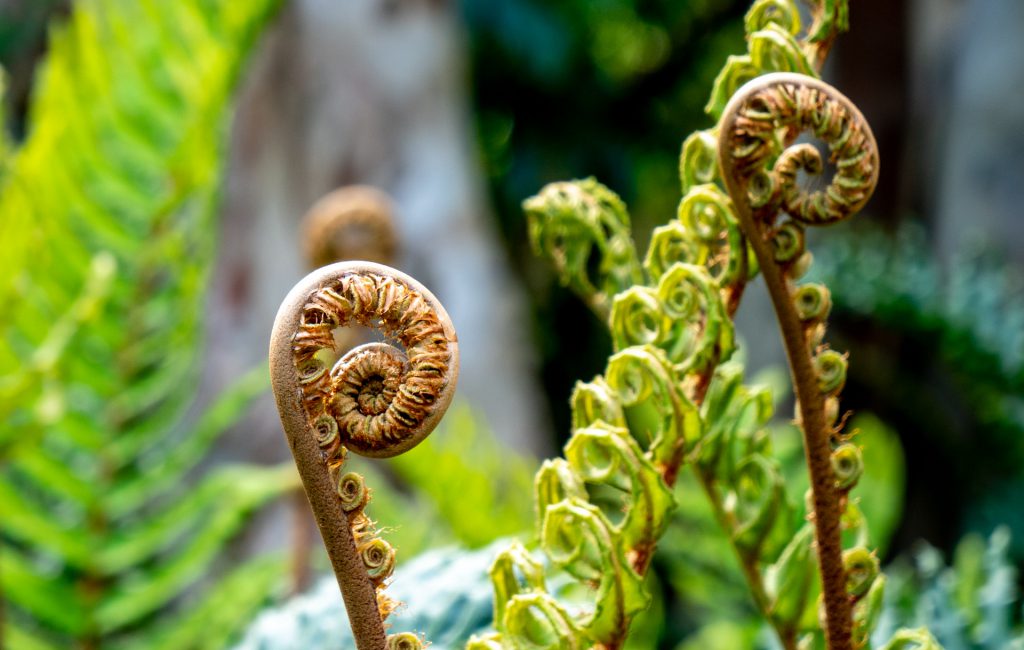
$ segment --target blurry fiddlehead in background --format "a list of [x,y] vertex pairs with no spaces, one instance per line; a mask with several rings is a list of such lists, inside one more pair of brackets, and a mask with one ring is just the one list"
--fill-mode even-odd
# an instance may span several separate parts
[[[312,272],[293,289],[279,310],[271,340],[271,376],[282,422],[343,595],[359,650],[420,647],[419,638],[409,634],[385,636],[383,621],[396,606],[382,591],[394,567],[394,549],[377,534],[374,524],[364,512],[370,493],[361,475],[342,471],[348,450],[369,457],[388,457],[404,452],[423,440],[441,419],[454,393],[458,372],[458,342],[449,317],[435,297],[412,278],[386,266],[366,262],[342,262]],[[338,356],[334,330],[355,324],[378,330],[389,342],[367,343]]]
[[305,257],[311,268],[319,268],[335,262],[350,260],[363,260],[388,265],[394,264],[398,241],[394,220],[394,206],[389,196],[377,188],[359,185],[340,187],[325,195],[314,204],[303,219],[303,245]]

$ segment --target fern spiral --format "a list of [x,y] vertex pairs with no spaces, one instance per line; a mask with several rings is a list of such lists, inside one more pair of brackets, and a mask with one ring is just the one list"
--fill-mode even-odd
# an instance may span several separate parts
[[[364,511],[370,494],[361,475],[341,471],[348,450],[369,457],[392,457],[413,447],[429,435],[444,414],[454,394],[458,371],[458,343],[452,323],[440,302],[415,280],[389,267],[368,262],[340,262],[315,271],[299,283],[286,298],[276,320],[271,345],[271,374],[282,422],[341,587],[359,649],[408,648],[421,642],[413,635],[384,637],[383,621],[396,606],[382,591],[396,563],[394,549],[382,538]],[[380,332],[387,341],[363,344],[337,357],[335,329],[360,325]]]
[[[778,255],[789,246],[779,244],[776,222],[781,212],[801,226],[829,224],[844,220],[860,210],[871,196],[879,175],[878,152],[869,125],[853,104],[829,85],[805,75],[778,73],[761,77],[740,88],[725,108],[719,127],[719,151],[722,176],[759,263],[775,307],[789,359],[799,406],[798,420],[802,428],[812,488],[810,501],[823,586],[825,629],[830,649],[843,650],[854,647],[854,637],[862,636],[854,628],[853,605],[866,594],[878,571],[866,578],[860,568],[855,576],[842,551],[840,518],[847,502],[842,497],[855,483],[860,474],[855,448],[841,439],[834,423],[838,408],[836,399],[846,382],[847,356],[820,344],[831,303],[827,288],[812,284],[796,287],[792,281],[803,274],[811,259],[806,252],[791,264],[792,255]],[[806,191],[797,184],[798,171],[819,175],[825,166],[814,145],[792,143],[802,132],[810,132],[827,145],[835,172],[824,190]]]
[[306,258],[314,269],[339,261],[359,259],[384,264],[391,264],[398,246],[397,234],[394,222],[394,207],[392,201],[384,192],[369,186],[354,185],[342,187],[327,194],[315,203],[303,219],[303,244]]

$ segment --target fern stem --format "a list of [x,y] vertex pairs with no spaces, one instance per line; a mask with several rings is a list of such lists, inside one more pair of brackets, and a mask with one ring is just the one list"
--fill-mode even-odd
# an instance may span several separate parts
[[[0,650],[4,650],[5,644],[6,604],[6,599],[4,593],[2,576],[0,576]],[[2,541],[0,539],[0,555],[4,552]],[[2,558],[0,558],[0,566],[2,566]]]
[[[826,636],[830,650],[852,650],[851,630],[852,608],[846,589],[846,573],[843,565],[840,520],[840,496],[835,484],[835,477],[831,462],[830,438],[832,431],[826,420],[824,399],[818,385],[818,377],[812,361],[810,344],[803,324],[797,316],[784,273],[775,263],[764,239],[753,238],[751,244],[758,259],[777,317],[789,362],[796,397],[798,401],[806,461],[809,469],[814,509],[812,516],[823,589],[826,618]],[[740,209],[741,219],[753,226],[752,217],[745,205]]]
[[271,371],[274,390],[283,426],[305,491],[339,585],[348,614],[357,650],[385,650],[386,638],[383,622],[377,603],[376,587],[372,583],[359,555],[348,519],[338,504],[336,488],[324,466],[321,452],[314,436],[310,434],[309,426],[300,401],[301,390],[294,372],[291,351],[292,332],[275,328],[271,346]]
[[[802,226],[837,222],[857,212],[870,197],[878,176],[877,147],[865,119],[847,99],[825,83],[803,75],[777,74],[757,78],[739,90],[727,106],[720,124],[719,152],[722,177],[736,207],[738,218],[758,261],[773,304],[790,367],[798,408],[811,486],[816,547],[823,586],[826,637],[830,650],[852,649],[852,602],[846,588],[846,575],[842,555],[840,519],[843,505],[831,459],[834,429],[826,413],[826,393],[838,391],[842,384],[827,390],[815,365],[814,349],[824,330],[823,316],[798,315],[789,274],[799,266],[777,259],[773,245],[774,221],[782,210]],[[822,164],[815,151],[804,144],[789,147],[802,130],[811,130],[828,144],[838,170],[826,191],[808,195],[796,186],[796,169],[821,170]],[[776,135],[785,129],[784,152],[777,151]]]
[[830,428],[826,422],[823,399],[818,388],[818,379],[811,360],[810,347],[802,326],[796,315],[785,279],[761,241],[752,244],[760,263],[782,333],[799,408],[806,462],[809,470],[814,510],[810,515],[815,527],[815,538],[823,588],[827,641],[830,650],[852,650],[851,628],[852,608],[846,589],[846,575],[842,559],[840,516],[840,501],[831,464]]
[[[714,477],[702,471],[697,464],[691,464],[693,472],[705,493],[717,523],[727,535],[748,586],[752,598],[756,607],[765,619],[771,621],[771,611],[772,605],[755,558],[743,553],[731,533],[735,526],[725,509],[714,482]],[[792,630],[785,630],[772,625],[784,650],[797,650],[796,637]]]
[[817,0],[813,3],[812,12],[813,19],[809,31],[812,35],[824,32],[817,40],[808,43],[809,57],[812,65],[816,71],[820,72],[839,34],[847,29],[845,18],[841,19],[836,14],[838,7],[829,7],[828,2]]
[[294,516],[292,534],[293,532],[291,578],[292,582],[291,587],[293,595],[301,594],[309,585],[311,580],[310,563],[310,557],[313,541],[309,521],[308,503],[301,491],[295,490],[289,500],[289,506]]

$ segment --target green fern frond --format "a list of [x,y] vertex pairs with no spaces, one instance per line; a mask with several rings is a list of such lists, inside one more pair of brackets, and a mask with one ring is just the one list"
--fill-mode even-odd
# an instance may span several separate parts
[[[194,418],[205,292],[215,249],[214,233],[229,102],[248,52],[280,3],[276,0],[232,1],[81,0],[65,23],[52,29],[48,56],[38,72],[25,143],[13,154],[0,191],[0,275],[12,280],[0,286],[0,297],[8,307],[0,318],[0,519],[0,581],[9,609],[3,643],[14,650],[71,646],[209,648],[224,643],[271,591],[281,563],[261,559],[240,568],[204,600],[195,587],[253,511],[296,484],[291,468],[225,467],[196,481],[194,470],[208,449],[266,385],[262,368],[243,378],[200,416]],[[214,612],[221,598],[232,598],[233,606]]]

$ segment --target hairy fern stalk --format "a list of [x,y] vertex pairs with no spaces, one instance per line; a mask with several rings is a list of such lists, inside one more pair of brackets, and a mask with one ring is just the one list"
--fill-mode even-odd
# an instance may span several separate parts
[[205,289],[213,259],[215,214],[229,101],[249,49],[278,6],[277,0],[190,0],[162,1],[80,0],[65,23],[54,28],[48,54],[38,73],[26,141],[7,159],[0,197],[0,263],[2,312],[0,316],[0,579],[5,605],[1,646],[14,650],[60,648],[221,648],[264,600],[281,575],[280,562],[263,558],[243,564],[206,589],[199,584],[249,514],[295,483],[291,468],[224,467],[197,478],[194,469],[219,434],[267,384],[261,371],[244,378],[197,418],[191,415],[202,358],[200,341]]
[[[730,57],[716,81],[706,110],[718,126],[692,134],[682,145],[680,172],[683,197],[676,217],[654,231],[643,260],[632,242],[628,212],[619,197],[593,179],[551,184],[524,204],[535,250],[551,259],[560,275],[610,327],[614,351],[603,374],[577,386],[572,396],[573,431],[563,457],[545,462],[536,477],[537,533],[547,564],[518,542],[500,555],[490,571],[495,590],[494,633],[471,639],[469,650],[508,648],[622,648],[634,617],[650,604],[643,580],[675,504],[671,487],[686,467],[695,474],[735,552],[757,608],[773,628],[782,648],[863,649],[878,618],[885,580],[869,547],[863,518],[849,495],[863,471],[862,453],[840,421],[838,396],[845,380],[846,356],[829,349],[823,338],[831,299],[825,286],[797,282],[812,260],[804,245],[804,228],[845,218],[859,210],[870,195],[878,174],[877,152],[867,124],[849,101],[815,78],[836,36],[847,27],[847,6],[844,0],[822,0],[813,4],[814,23],[802,27],[799,10],[791,0],[757,0],[746,16],[747,54]],[[792,370],[811,479],[805,510],[787,493],[764,426],[772,414],[765,391],[744,386],[741,366],[729,360],[735,348],[732,319],[748,282],[759,272],[764,276],[777,311]],[[816,148],[791,144],[802,131],[825,141],[836,169],[827,190],[808,193],[796,184],[798,172],[821,173],[823,165]],[[937,648],[927,630],[897,631],[885,648]],[[579,585],[550,589],[553,568]]]

